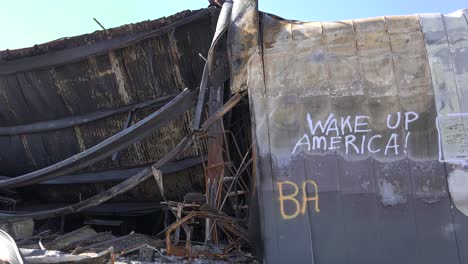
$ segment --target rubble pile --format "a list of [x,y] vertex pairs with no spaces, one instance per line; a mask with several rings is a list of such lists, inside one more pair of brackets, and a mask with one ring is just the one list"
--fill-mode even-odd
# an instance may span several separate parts
[[[254,260],[252,255],[244,252],[241,248],[236,249],[233,245],[224,244],[212,245],[214,244],[193,241],[194,245],[190,247],[190,252],[184,251],[181,255],[179,250],[168,255],[165,241],[156,237],[132,232],[130,234],[118,237],[114,236],[109,232],[97,232],[89,226],[84,227],[62,235],[47,230],[21,239],[14,239],[7,233],[1,230],[0,245],[0,263],[118,263],[243,263],[250,263]],[[187,244],[187,241],[180,240],[178,244]],[[180,245],[172,245],[177,249]]]

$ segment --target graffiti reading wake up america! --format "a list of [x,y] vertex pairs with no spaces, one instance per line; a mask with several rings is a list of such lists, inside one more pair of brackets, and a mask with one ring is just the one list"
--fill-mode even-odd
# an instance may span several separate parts
[[[380,134],[368,133],[372,131],[369,125],[369,116],[363,115],[350,115],[342,117],[338,117],[331,113],[328,116],[326,120],[314,120],[308,112],[306,117],[309,131],[302,136],[297,142],[292,150],[293,155],[304,149],[309,151],[318,150],[335,150],[343,148],[346,154],[382,153],[385,155],[393,154],[397,155],[406,149],[409,135],[410,136],[410,124],[418,119],[419,115],[414,112],[397,112],[388,114],[386,120],[386,125],[389,130],[396,130],[401,124],[406,132],[402,135],[396,132],[385,138]],[[400,137],[404,136],[404,144],[402,147]]]

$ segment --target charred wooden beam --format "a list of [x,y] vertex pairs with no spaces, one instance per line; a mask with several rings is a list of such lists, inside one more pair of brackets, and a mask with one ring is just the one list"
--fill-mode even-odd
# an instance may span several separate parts
[[[0,214],[0,223],[5,222],[11,222],[18,221],[22,219],[42,219],[54,217],[67,214],[76,213],[103,203],[118,195],[126,192],[152,176],[152,168],[147,168],[140,171],[130,178],[115,186],[94,196],[73,205],[68,206],[51,210],[28,213],[21,212],[3,213]],[[193,138],[196,132],[192,132],[182,140],[180,143],[156,163],[152,167],[158,169],[172,160],[185,150],[194,142]],[[204,132],[213,124],[233,108],[234,108],[243,96],[240,94],[235,94],[223,107],[211,116],[202,124],[201,128]]]
[[165,125],[187,111],[193,104],[195,100],[196,94],[186,89],[164,106],[147,117],[130,127],[120,132],[98,144],[93,147],[55,164],[49,166],[11,179],[0,181],[0,188],[11,188],[25,186],[68,174],[85,167],[98,161],[110,156],[117,151],[126,147],[131,144],[136,142]]
[[99,111],[83,115],[75,116],[54,120],[37,122],[29,124],[20,125],[5,127],[0,127],[0,136],[7,136],[16,135],[37,133],[56,130],[80,125],[84,124],[114,115],[128,112],[153,106],[157,106],[166,103],[175,97],[175,95],[171,95],[153,99],[144,102],[126,106],[116,109]]

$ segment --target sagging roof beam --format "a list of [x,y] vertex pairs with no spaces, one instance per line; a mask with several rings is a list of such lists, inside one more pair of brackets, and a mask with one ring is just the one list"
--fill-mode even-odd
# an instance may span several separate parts
[[175,97],[174,95],[167,96],[156,98],[139,103],[128,105],[120,108],[108,110],[99,111],[82,115],[63,118],[55,120],[37,122],[29,124],[20,125],[4,127],[0,127],[0,136],[7,136],[27,134],[37,133],[56,130],[80,125],[114,115],[145,108],[158,106],[167,102]]
[[[118,195],[126,192],[152,176],[152,168],[156,169],[160,169],[163,165],[168,163],[189,147],[194,141],[194,137],[197,131],[192,131],[190,134],[180,141],[180,143],[150,168],[146,168],[136,173],[135,175],[119,184],[109,189],[78,203],[68,206],[51,210],[28,213],[18,211],[9,213],[0,213],[0,223],[18,221],[22,219],[42,219],[54,217],[67,214],[76,213],[103,203]],[[243,96],[237,92],[229,101],[224,104],[222,108],[208,118],[202,125],[200,131],[205,131],[218,120],[224,116],[228,112],[236,106]]]
[[12,188],[25,186],[55,178],[59,176],[66,175],[85,167],[105,158],[122,149],[140,140],[154,131],[158,130],[169,122],[175,119],[184,113],[195,104],[196,92],[191,92],[186,89],[161,108],[137,123],[126,129],[116,134],[96,145],[71,157],[49,166],[26,174],[5,180],[0,181],[0,188]]
[[[136,168],[115,170],[111,170],[99,172],[95,172],[85,173],[63,176],[53,179],[38,183],[40,184],[50,185],[65,184],[78,184],[97,183],[108,182],[123,181],[129,178],[139,171],[148,167],[140,167]],[[165,174],[173,173],[187,169],[201,164],[205,160],[198,156],[189,158],[170,162],[164,165],[160,170]]]

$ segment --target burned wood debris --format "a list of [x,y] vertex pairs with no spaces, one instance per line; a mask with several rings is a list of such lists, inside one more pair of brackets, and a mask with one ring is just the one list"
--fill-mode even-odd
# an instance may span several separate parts
[[1,242],[13,253],[0,257],[8,263],[89,263],[182,262],[196,259],[213,263],[254,261],[248,226],[254,183],[250,118],[246,92],[231,93],[226,33],[233,3],[227,0],[222,6],[180,13],[174,16],[56,41],[29,49],[0,51],[0,119],[0,216]]

